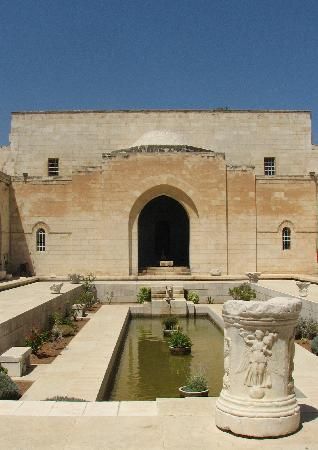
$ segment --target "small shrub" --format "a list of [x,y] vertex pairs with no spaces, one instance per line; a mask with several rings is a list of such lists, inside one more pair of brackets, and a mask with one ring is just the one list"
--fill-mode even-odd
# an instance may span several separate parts
[[88,309],[92,307],[95,302],[94,295],[93,293],[88,291],[85,291],[80,294],[80,295],[77,302],[76,303],[80,304],[86,309]]
[[315,336],[311,342],[311,347],[312,353],[315,353],[313,354],[318,355],[318,336],[316,336],[316,338]]
[[53,396],[55,397],[48,398],[44,401],[57,401],[74,402],[86,402],[86,400],[78,398],[65,396]]
[[6,368],[2,367],[1,363],[0,365],[0,373],[4,373],[7,374],[8,370]]
[[178,348],[182,348],[191,347],[192,345],[191,339],[187,335],[182,332],[178,330],[179,331],[174,332],[170,338],[168,342],[169,346],[171,347]]
[[298,322],[296,327],[296,331],[295,335],[296,339],[306,339],[311,340],[316,336],[318,335],[318,322],[312,319],[306,319],[300,318]]
[[251,287],[249,283],[244,283],[240,285],[240,286],[229,289],[229,295],[231,295],[234,300],[240,300],[249,301],[256,298],[256,291]]
[[83,290],[83,292],[80,296],[80,300],[77,302],[82,304],[88,309],[92,307],[96,301],[97,300],[96,287],[94,284],[96,277],[91,273],[86,276],[82,278],[81,282]]
[[32,351],[33,354],[37,355],[38,352],[42,345],[50,339],[51,333],[52,332],[48,331],[40,332],[37,328],[33,327],[31,330],[30,335],[25,338],[25,345],[29,347],[31,347]]
[[210,296],[208,296],[207,299],[207,303],[209,304],[213,304],[215,300],[215,299]]
[[21,396],[19,389],[16,383],[14,383],[12,379],[5,373],[2,371],[0,371],[0,400],[18,400]]
[[171,330],[175,329],[177,324],[178,324],[178,318],[175,316],[170,316],[166,318],[162,321],[162,323],[166,330]]
[[196,292],[190,291],[188,294],[188,298],[187,296],[188,301],[192,301],[194,304],[198,304],[200,299],[198,294]]
[[188,392],[199,392],[204,391],[208,389],[208,386],[206,378],[202,375],[192,375],[187,379],[186,384],[183,389]]
[[151,300],[151,289],[146,287],[141,287],[137,295],[137,302],[141,304],[145,302],[150,302]]

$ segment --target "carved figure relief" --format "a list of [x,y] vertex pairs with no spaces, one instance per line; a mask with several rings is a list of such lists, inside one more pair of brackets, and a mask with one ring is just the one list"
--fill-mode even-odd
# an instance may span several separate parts
[[239,368],[238,368],[237,373],[244,371],[246,371],[244,383],[246,386],[250,387],[250,397],[261,399],[265,394],[264,389],[268,389],[272,387],[271,375],[270,373],[269,362],[272,355],[272,347],[277,338],[278,334],[266,331],[265,333],[261,330],[256,330],[253,334],[241,328],[238,334],[243,338],[247,348]]
[[224,368],[223,385],[223,389],[229,389],[230,387],[230,376],[229,378],[230,370],[230,354],[231,344],[231,340],[229,337],[225,337],[224,340]]

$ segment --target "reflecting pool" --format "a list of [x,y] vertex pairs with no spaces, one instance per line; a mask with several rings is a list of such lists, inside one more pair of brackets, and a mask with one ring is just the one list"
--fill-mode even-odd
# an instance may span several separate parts
[[104,400],[154,400],[159,397],[179,397],[178,388],[183,385],[190,374],[203,373],[208,381],[211,396],[218,396],[222,388],[223,366],[223,333],[216,325],[206,318],[179,318],[179,325],[183,328],[183,332],[189,335],[193,343],[191,355],[175,356],[170,354],[168,343],[169,338],[163,336],[162,318],[133,318],[130,322],[126,338],[117,371],[114,377],[112,387]]

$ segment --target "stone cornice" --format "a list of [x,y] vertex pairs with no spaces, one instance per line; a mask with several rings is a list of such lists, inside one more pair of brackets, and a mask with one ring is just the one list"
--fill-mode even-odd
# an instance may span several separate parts
[[187,145],[143,145],[139,146],[133,147],[126,149],[122,149],[111,152],[106,152],[101,155],[104,160],[119,157],[127,158],[131,155],[138,154],[169,154],[184,153],[194,155],[202,155],[215,158],[220,158],[225,159],[225,154],[216,152],[211,150],[200,148]]

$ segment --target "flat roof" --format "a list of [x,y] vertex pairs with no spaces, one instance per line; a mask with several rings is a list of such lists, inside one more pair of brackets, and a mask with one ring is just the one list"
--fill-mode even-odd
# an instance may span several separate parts
[[217,108],[213,109],[120,109],[116,110],[112,109],[108,110],[58,110],[36,111],[15,111],[11,114],[70,114],[93,113],[153,113],[151,112],[160,113],[169,113],[182,112],[186,113],[190,112],[199,113],[212,113],[216,112],[229,113],[307,113],[311,114],[311,110],[283,110],[261,109],[236,109]]

